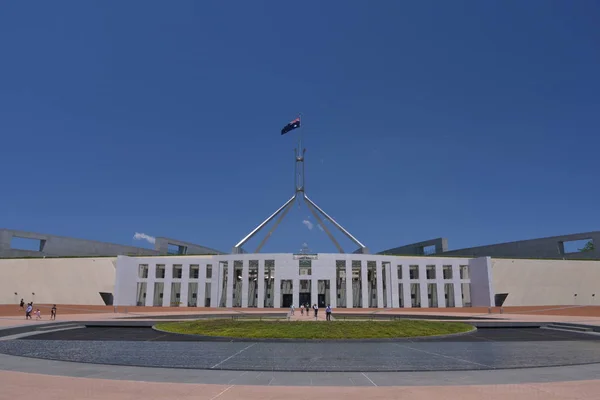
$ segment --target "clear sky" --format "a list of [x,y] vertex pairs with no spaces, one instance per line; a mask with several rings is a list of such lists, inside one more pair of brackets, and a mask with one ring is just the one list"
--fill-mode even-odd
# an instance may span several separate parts
[[[257,1],[51,1],[3,2],[0,19],[0,227],[146,246],[150,244],[132,239],[135,232],[175,238],[227,251],[293,194],[293,150],[300,131],[281,136],[279,129],[302,112],[307,162],[307,192],[313,200],[374,251],[437,237],[448,237],[451,249],[492,243],[600,229],[600,3],[596,1]],[[295,207],[263,250],[270,252],[297,251],[305,241],[313,251],[335,251],[304,205]],[[340,239],[347,252],[355,249],[348,240]],[[260,240],[253,240],[245,249],[252,252]]]

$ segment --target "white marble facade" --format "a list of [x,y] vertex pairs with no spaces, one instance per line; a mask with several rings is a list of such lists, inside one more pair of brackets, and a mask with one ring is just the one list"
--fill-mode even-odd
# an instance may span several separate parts
[[288,307],[293,303],[297,308],[301,302],[324,306],[329,304],[334,308],[385,308],[490,306],[493,300],[489,258],[409,257],[357,254],[314,254],[311,260],[301,260],[295,254],[232,254],[212,256],[133,257],[121,256],[117,258],[114,305],[147,306],[275,308]]

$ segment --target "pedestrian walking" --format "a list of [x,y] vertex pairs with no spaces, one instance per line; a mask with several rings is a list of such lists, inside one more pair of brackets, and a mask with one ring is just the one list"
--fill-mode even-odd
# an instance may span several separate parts
[[27,306],[27,308],[25,310],[26,316],[26,320],[32,318],[31,315],[31,313],[33,309],[33,307],[31,303],[30,302]]
[[295,308],[293,304],[290,306],[290,315],[294,315],[294,312]]
[[316,320],[318,316],[318,305],[315,303],[313,306],[314,312],[314,316]]
[[326,308],[326,319],[327,321],[331,321],[331,316],[332,310],[330,305],[329,304]]
[[301,304],[300,307],[301,315],[304,315],[304,304]]
[[51,309],[51,320],[55,320],[56,318],[56,314],[57,308],[55,303]]

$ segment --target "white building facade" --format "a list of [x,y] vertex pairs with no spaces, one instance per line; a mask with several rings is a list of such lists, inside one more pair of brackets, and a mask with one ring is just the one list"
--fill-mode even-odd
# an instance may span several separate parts
[[307,304],[330,305],[335,308],[413,308],[487,306],[493,305],[493,293],[491,279],[491,262],[489,258],[406,257],[360,254],[322,254],[306,255],[284,254],[234,254],[211,256],[135,257],[121,256],[117,258],[114,306],[199,307],[285,308],[294,305]]

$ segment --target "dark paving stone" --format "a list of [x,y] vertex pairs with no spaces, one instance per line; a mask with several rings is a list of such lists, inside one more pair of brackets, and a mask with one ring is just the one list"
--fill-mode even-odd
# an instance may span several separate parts
[[[121,341],[204,341],[204,339],[193,336],[171,334],[159,332],[149,328],[90,327],[83,329],[77,329],[46,333],[23,338],[25,340],[80,340]],[[600,335],[592,335],[576,332],[568,332],[534,328],[483,328],[471,334],[447,338],[431,338],[411,339],[412,342],[469,342],[492,341],[574,341],[600,341]]]
[[148,328],[88,328],[41,334],[18,340],[0,342],[0,353],[46,359],[89,363],[176,368],[282,371],[455,371],[571,365],[600,362],[600,345],[598,336],[538,329],[483,329],[471,335],[444,339],[373,343],[325,342],[306,343],[228,342],[216,342],[200,341],[194,337],[160,333]]

